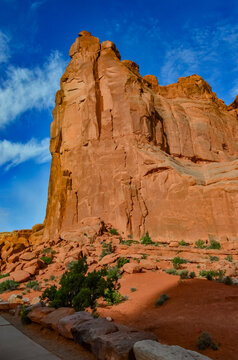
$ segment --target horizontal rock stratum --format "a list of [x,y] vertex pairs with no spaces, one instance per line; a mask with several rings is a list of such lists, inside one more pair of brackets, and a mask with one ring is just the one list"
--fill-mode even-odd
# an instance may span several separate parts
[[179,78],[177,83],[166,86],[160,86],[155,75],[140,76],[138,65],[128,60],[121,61],[119,51],[111,41],[101,42],[88,32],[82,30],[70,50],[71,61],[61,79],[61,88],[56,94],[56,101],[51,128],[51,148],[52,159],[47,208],[45,223],[44,238],[56,238],[66,232],[77,232],[84,226],[92,223],[99,218],[122,233],[139,237],[148,231],[153,239],[182,240],[195,240],[206,237],[211,234],[219,238],[223,236],[234,239],[238,233],[238,106],[237,99],[229,107],[213,93],[209,84],[197,75]]

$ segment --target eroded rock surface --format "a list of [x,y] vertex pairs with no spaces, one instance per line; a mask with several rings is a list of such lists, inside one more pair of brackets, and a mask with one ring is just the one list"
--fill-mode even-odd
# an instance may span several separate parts
[[154,239],[196,239],[212,234],[218,237],[225,235],[231,238],[237,235],[238,229],[237,217],[238,213],[238,133],[237,100],[229,108],[212,92],[211,88],[200,76],[194,75],[184,78],[180,78],[176,84],[161,87],[156,78],[152,75],[141,78],[138,65],[129,60],[121,61],[119,52],[114,44],[108,41],[102,43],[88,32],[82,31],[70,49],[71,60],[61,80],[61,88],[56,95],[56,104],[53,114],[54,119],[51,128],[51,146],[52,160],[44,237],[54,239],[65,234],[84,234],[82,228],[86,226],[90,228],[90,219],[99,219],[105,223],[110,223],[122,233],[140,237],[147,229]]

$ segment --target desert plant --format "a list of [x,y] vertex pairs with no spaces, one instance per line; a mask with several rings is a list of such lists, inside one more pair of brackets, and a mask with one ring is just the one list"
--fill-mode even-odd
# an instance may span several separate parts
[[214,239],[211,238],[210,241],[210,243],[207,247],[207,249],[215,249],[220,250],[221,248],[221,246],[219,242]]
[[117,230],[118,229],[112,228],[111,230],[110,228],[110,232],[109,230],[110,234],[115,235],[119,235],[119,234]]
[[135,292],[137,289],[134,287],[133,286],[130,290],[131,292]]
[[170,298],[165,294],[162,294],[159,299],[156,300],[155,305],[156,307],[161,306]]
[[196,344],[199,350],[204,350],[208,348],[210,348],[217,351],[218,347],[213,340],[210,334],[206,332],[204,332],[198,337],[197,342],[197,344]]
[[108,271],[105,267],[98,271],[88,272],[88,267],[86,257],[86,255],[78,261],[73,263],[69,270],[66,271],[62,276],[60,282],[60,287],[57,289],[55,285],[48,288],[44,291],[41,298],[46,301],[49,305],[57,308],[62,307],[74,307],[76,311],[81,311],[88,307],[95,310],[96,306],[96,302],[98,298],[102,297],[107,301],[113,303],[119,301],[120,295],[117,294],[120,287],[118,280],[120,276],[120,272],[117,267],[108,269]]
[[187,243],[183,240],[182,239],[179,243],[180,246],[189,246],[189,243]]
[[179,257],[175,257],[172,261],[174,268],[176,269],[180,268],[182,264],[184,264],[188,262],[187,260]]
[[44,254],[52,254],[52,255],[56,253],[56,251],[49,247],[42,250],[43,255]]
[[179,270],[178,273],[178,274],[180,277],[180,279],[188,279],[188,270],[184,269],[183,270]]
[[26,289],[32,289],[36,291],[40,291],[41,289],[41,287],[38,281],[36,280],[34,281],[30,281],[25,285]]
[[102,251],[100,256],[100,260],[105,256],[110,254],[114,252],[113,251],[112,242],[108,243],[102,243]]
[[215,256],[209,256],[211,262],[218,261],[219,261],[219,257]]
[[14,280],[7,280],[3,282],[0,285],[0,294],[6,291],[9,291],[14,290],[18,288],[20,284],[19,282],[15,282]]
[[8,273],[4,274],[0,274],[0,279],[10,276],[10,274]]
[[177,270],[174,268],[168,268],[170,269],[166,269],[165,272],[168,274],[174,275],[178,275]]
[[43,255],[40,259],[46,264],[48,265],[51,264],[51,263],[53,259],[52,257],[44,256]]
[[54,275],[50,275],[50,280],[53,281],[55,280],[55,276]]
[[128,258],[120,257],[119,258],[117,261],[117,267],[120,268],[125,264],[130,262],[130,260]]
[[142,244],[147,245],[154,244],[154,243],[149,235],[148,230],[145,235],[141,237],[140,242]]
[[146,258],[150,255],[146,254],[142,254],[141,259],[148,259]]
[[196,277],[196,276],[195,272],[190,272],[189,277],[192,279]]
[[233,281],[232,283],[232,280],[230,276],[226,276],[225,278],[224,276],[223,283],[227,285],[232,285]]
[[195,248],[203,249],[207,246],[205,246],[205,242],[202,240],[200,239],[196,241],[195,244]]
[[21,321],[24,325],[26,325],[32,323],[31,319],[28,316],[28,315],[31,310],[28,306],[28,308],[23,305],[20,311]]
[[226,260],[230,262],[234,261],[233,260],[232,254],[231,256],[230,254],[226,256],[225,259]]

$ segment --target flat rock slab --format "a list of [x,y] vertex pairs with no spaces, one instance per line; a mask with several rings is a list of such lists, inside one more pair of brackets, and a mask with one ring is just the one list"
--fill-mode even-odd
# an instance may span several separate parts
[[76,312],[75,311],[73,308],[65,307],[61,307],[51,312],[45,316],[41,319],[41,324],[46,326],[55,330],[58,330],[58,326],[59,320],[69,315],[71,315]]
[[185,349],[179,346],[172,346],[164,345],[158,342],[149,340],[140,341],[135,343],[133,348],[136,360],[211,360],[211,359],[203,355],[193,351]]
[[91,314],[85,311],[79,311],[81,312],[77,312],[72,315],[66,316],[58,321],[58,332],[63,336],[67,338],[73,339],[73,337],[71,331],[72,327],[74,327],[81,324],[82,323],[89,320],[92,320],[93,318]]
[[38,360],[60,360],[58,357],[48,351],[38,344],[33,341],[7,322],[7,324],[3,324],[5,319],[0,316],[0,324],[2,324],[0,327],[0,347],[1,351],[0,358],[2,360],[33,360],[31,359]]

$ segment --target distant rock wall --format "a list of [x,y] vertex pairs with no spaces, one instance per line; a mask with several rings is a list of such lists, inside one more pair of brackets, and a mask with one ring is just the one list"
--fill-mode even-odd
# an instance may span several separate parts
[[127,60],[120,61],[120,55],[113,42],[107,41],[100,44],[99,39],[84,30],[71,47],[70,52],[71,60],[61,80],[61,88],[56,94],[56,101],[51,128],[51,146],[52,160],[44,235],[46,239],[57,237],[66,231],[79,231],[84,219],[99,218],[106,223],[110,223],[122,233],[139,237],[148,230],[153,239],[186,240],[195,240],[212,234],[218,237],[227,236],[234,239],[238,233],[238,120],[237,101],[228,107],[212,92],[211,88],[200,76],[194,75],[184,78],[180,78],[176,84],[160,86],[155,76],[149,75],[142,78],[139,73],[139,67],[134,62]]

